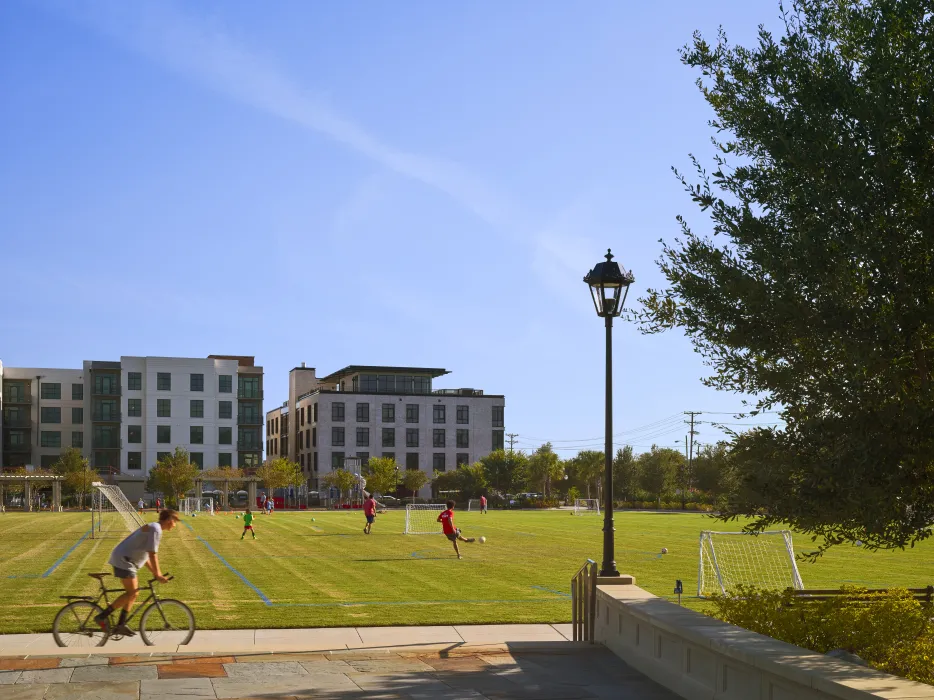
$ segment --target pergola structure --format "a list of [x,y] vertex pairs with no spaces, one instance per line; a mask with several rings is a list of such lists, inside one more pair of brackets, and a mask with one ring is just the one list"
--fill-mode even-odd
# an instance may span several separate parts
[[[61,488],[64,477],[59,475],[13,474],[0,474],[0,485],[4,491],[7,484],[13,484],[22,485],[24,489],[24,511],[32,511],[32,493],[34,485],[51,482],[52,488],[52,508],[53,512],[61,511]],[[0,511],[3,507],[0,502]]]

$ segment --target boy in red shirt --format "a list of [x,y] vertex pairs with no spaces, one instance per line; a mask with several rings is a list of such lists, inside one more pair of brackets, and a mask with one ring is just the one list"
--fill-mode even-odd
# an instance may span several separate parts
[[369,494],[363,505],[365,517],[366,517],[366,524],[363,530],[365,534],[369,534],[373,523],[375,521],[376,501],[372,494]]
[[457,542],[459,540],[470,543],[476,540],[473,538],[464,538],[461,531],[454,526],[453,513],[455,502],[449,499],[446,503],[447,510],[438,515],[437,521],[442,523],[442,528],[445,535],[452,542],[459,560],[463,556],[460,554]]
[[486,514],[487,512],[487,500],[485,496],[486,495],[481,495],[480,500],[481,514]]

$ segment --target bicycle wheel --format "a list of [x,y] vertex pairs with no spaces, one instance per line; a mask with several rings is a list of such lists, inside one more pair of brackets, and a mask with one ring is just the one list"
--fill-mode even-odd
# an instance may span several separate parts
[[172,644],[183,645],[188,643],[192,638],[195,631],[195,622],[193,613],[189,607],[180,601],[172,599],[160,599],[148,606],[142,614],[140,625],[140,633],[144,643],[151,646],[158,644]]
[[105,644],[109,635],[100,628],[94,617],[104,612],[102,608],[89,601],[79,600],[66,604],[57,614],[53,623],[53,636],[59,647],[99,647]]

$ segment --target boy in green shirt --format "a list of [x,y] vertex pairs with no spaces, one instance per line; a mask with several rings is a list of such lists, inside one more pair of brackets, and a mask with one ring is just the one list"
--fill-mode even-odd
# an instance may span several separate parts
[[252,526],[252,522],[254,517],[249,508],[247,508],[243,516],[244,526],[243,534],[241,536],[241,541],[244,537],[248,529],[250,531],[254,540],[256,539],[255,532]]

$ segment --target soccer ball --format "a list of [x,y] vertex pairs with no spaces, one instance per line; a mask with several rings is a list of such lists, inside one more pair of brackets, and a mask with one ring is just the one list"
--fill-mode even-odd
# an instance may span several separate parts
[[312,521],[312,522],[316,522],[316,520],[313,516]]
[[196,513],[192,513],[191,517],[196,517],[197,514]]
[[236,519],[240,519],[240,515],[238,515],[237,514]]
[[863,546],[863,542],[861,540],[857,540],[855,543],[857,547],[861,547]]
[[661,553],[663,554],[667,554],[668,553],[668,549],[664,547],[661,549]]
[[480,536],[477,540],[481,543],[485,543],[486,539],[486,537],[484,536]]

